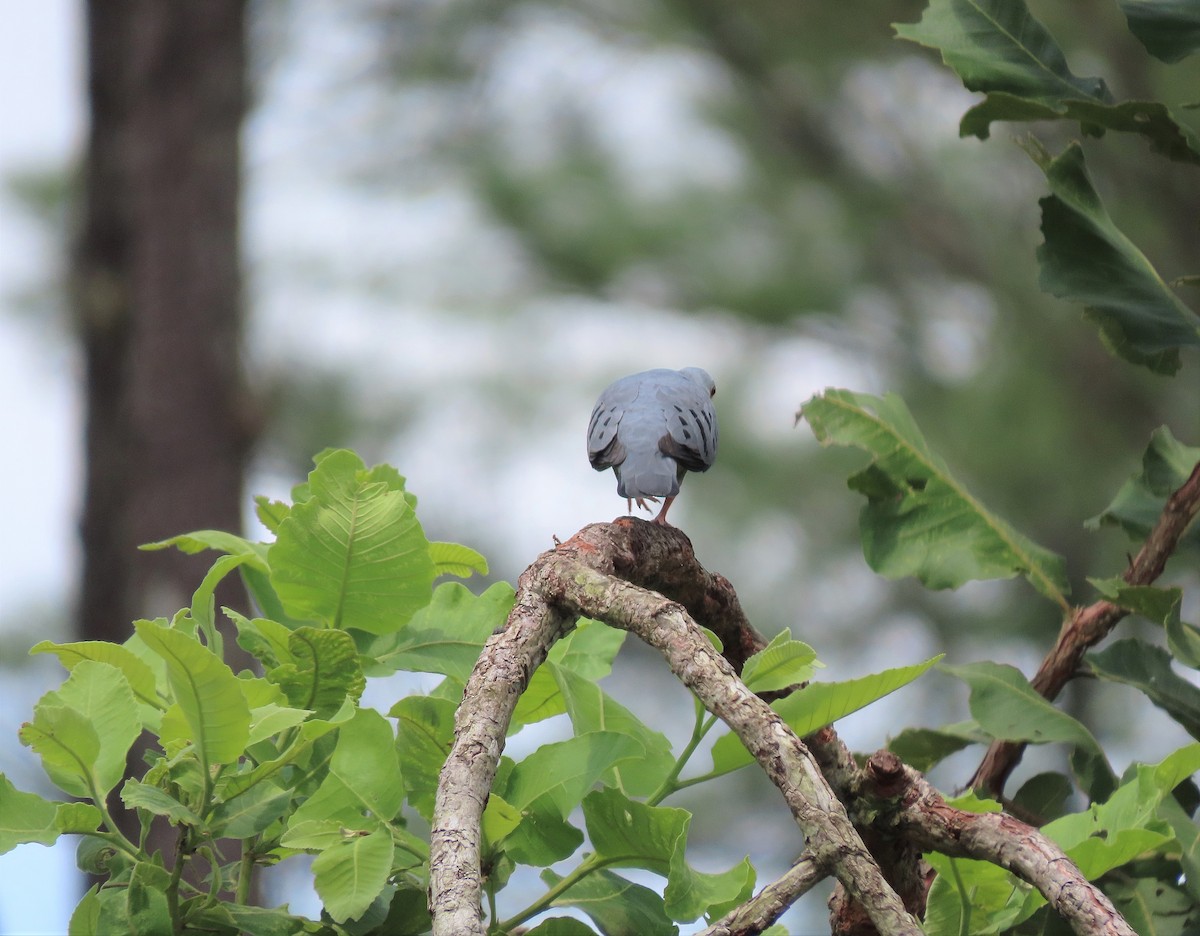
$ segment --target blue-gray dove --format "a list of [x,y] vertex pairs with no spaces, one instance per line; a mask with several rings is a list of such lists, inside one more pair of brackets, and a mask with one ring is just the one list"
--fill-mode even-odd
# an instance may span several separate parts
[[590,463],[598,472],[612,467],[617,478],[617,493],[645,510],[647,501],[657,504],[659,496],[665,500],[653,522],[666,525],[666,514],[677,494],[686,471],[705,472],[715,461],[719,431],[712,399],[716,387],[712,377],[700,367],[688,367],[681,370],[655,369],[624,377],[609,385],[600,395],[589,423],[587,442]]

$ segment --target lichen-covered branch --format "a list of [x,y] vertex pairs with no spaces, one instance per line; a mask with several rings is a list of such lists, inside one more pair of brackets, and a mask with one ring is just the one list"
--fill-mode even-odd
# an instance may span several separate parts
[[870,781],[872,797],[891,801],[895,808],[880,819],[901,836],[924,850],[991,862],[1009,870],[1041,892],[1053,909],[1081,936],[1136,936],[1132,929],[1101,890],[1086,879],[1066,854],[1040,831],[1004,813],[970,813],[950,807],[923,777],[887,751],[872,755],[865,772]]
[[[1031,684],[1045,699],[1054,700],[1078,671],[1085,652],[1105,638],[1128,612],[1111,602],[1102,600],[1075,610],[1065,621],[1054,646],[1043,660]],[[1181,538],[1200,511],[1200,464],[1196,464],[1188,479],[1168,499],[1154,527],[1123,576],[1129,585],[1150,585],[1161,575],[1169,558],[1176,550]],[[989,748],[969,785],[997,796],[1001,794],[1007,779],[1022,757],[1025,745],[1019,742],[995,741]]]

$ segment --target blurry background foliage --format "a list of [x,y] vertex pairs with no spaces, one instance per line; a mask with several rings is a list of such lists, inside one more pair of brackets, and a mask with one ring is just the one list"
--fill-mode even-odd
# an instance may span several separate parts
[[[558,535],[621,513],[610,477],[593,478],[584,458],[583,432],[594,395],[613,377],[648,366],[702,364],[716,375],[723,441],[716,469],[689,480],[676,509],[704,564],[729,576],[755,624],[768,635],[787,623],[842,679],[945,650],[954,662],[994,657],[1030,669],[1057,632],[1056,612],[1019,581],[974,584],[954,593],[931,593],[910,582],[885,583],[865,569],[857,534],[858,498],[844,488],[855,455],[821,450],[792,418],[800,403],[827,383],[902,394],[932,445],[973,492],[1025,534],[1065,556],[1078,602],[1092,595],[1080,576],[1120,573],[1129,544],[1117,531],[1085,532],[1082,521],[1102,511],[1160,423],[1190,444],[1200,436],[1197,371],[1193,359],[1170,381],[1113,360],[1074,307],[1039,292],[1035,259],[1044,176],[999,123],[989,144],[957,137],[958,118],[975,100],[929,50],[895,39],[891,24],[919,19],[922,0],[844,4],[771,0],[587,0],[556,2],[257,0],[250,37],[256,101],[246,129],[249,368],[267,416],[249,492],[274,493],[304,476],[313,452],[337,444],[394,464],[411,479],[430,538],[464,541],[489,556],[495,577],[511,579]],[[1110,213],[1167,278],[1195,272],[1200,201],[1193,168],[1149,157],[1141,138],[1084,139],[1089,169]],[[1135,43],[1116,3],[1030,2],[1079,74],[1103,74],[1116,95],[1189,104],[1200,86],[1200,58],[1164,66]],[[935,724],[961,716],[965,692],[935,674],[908,691],[904,705],[847,726],[852,745],[872,747],[905,724]],[[1140,753],[1133,734],[1141,709],[1074,689],[1069,708],[1096,707],[1115,761]],[[42,314],[60,307],[61,260],[48,245],[45,262],[7,303]],[[64,231],[65,172],[10,179],[56,231]],[[611,678],[663,686],[686,734],[689,704],[657,665],[636,655]],[[1035,128],[1052,153],[1079,132],[1067,122]],[[715,833],[735,811],[697,809],[697,829]],[[772,823],[763,819],[726,844],[739,854]],[[945,767],[948,785],[965,782],[974,753]],[[1031,773],[1056,753],[1036,751],[1022,769]],[[791,842],[779,842],[780,867],[790,859]],[[745,771],[729,784],[765,782]]]

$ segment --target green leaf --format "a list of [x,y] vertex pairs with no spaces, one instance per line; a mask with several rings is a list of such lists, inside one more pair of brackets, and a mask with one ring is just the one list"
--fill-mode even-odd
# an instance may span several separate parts
[[330,773],[341,780],[363,808],[370,810],[378,819],[385,821],[392,819],[398,811],[404,798],[405,789],[397,756],[396,741],[389,723],[374,709],[359,709],[351,720],[340,726],[337,742],[330,765]]
[[4,774],[0,773],[0,854],[7,853],[20,844],[33,843],[51,845],[59,838],[60,830],[56,825],[56,816],[58,805],[35,794],[18,791]]
[[602,691],[596,683],[559,663],[547,662],[546,667],[559,686],[576,735],[602,731],[613,731],[633,738],[644,749],[641,757],[616,764],[604,774],[603,783],[616,787],[629,795],[648,795],[655,792],[673,768],[675,761],[670,742],[663,734],[648,727],[631,712]]
[[373,480],[359,458],[349,451],[335,451],[320,460],[309,476],[310,499],[296,504],[280,524],[277,539],[268,552],[272,584],[290,616],[318,620],[337,628],[354,628],[380,635],[399,629],[430,600],[435,571],[427,540],[403,491],[391,490],[385,481]]
[[[625,638],[626,632],[599,622],[581,618],[573,631],[554,645],[547,657],[546,663],[565,668],[592,682],[596,682],[609,674],[614,660]],[[514,712],[511,725],[513,729],[567,712],[560,686],[550,666],[543,663],[534,673]]]
[[[308,710],[282,706],[272,702],[265,705],[251,708],[251,724],[248,745],[252,745],[276,735],[305,721],[313,713]],[[271,686],[278,691],[278,687]]]
[[327,912],[336,922],[341,923],[360,917],[383,890],[391,870],[394,849],[391,832],[381,825],[368,834],[351,833],[341,842],[327,849],[315,858],[312,865],[314,884]]
[[[941,659],[940,655],[920,664],[886,670],[880,673],[841,682],[829,683],[815,682],[773,703],[772,707],[799,736],[803,737],[860,709],[910,683]],[[712,776],[720,775],[753,763],[753,758],[735,734],[729,733],[717,739],[712,749],[713,767]]]
[[609,731],[596,731],[540,747],[515,766],[502,793],[507,802],[522,811],[538,802],[552,804],[558,816],[565,818],[610,768],[625,761],[643,756],[644,749],[638,741],[627,735]]
[[1175,673],[1171,666],[1171,658],[1167,651],[1134,638],[1128,638],[1109,645],[1104,651],[1089,653],[1085,658],[1085,666],[1097,677],[1135,687],[1195,738],[1200,738],[1200,689]]
[[389,715],[398,719],[396,749],[403,767],[404,789],[413,808],[427,820],[431,820],[438,778],[453,741],[455,703],[449,700],[423,696],[407,696],[394,705]]
[[1056,708],[1033,689],[1023,675],[1014,667],[986,661],[961,665],[944,665],[940,668],[967,683],[970,688],[969,706],[971,713],[982,729],[996,739],[1034,743],[1067,742],[1103,757],[1099,744],[1083,724]]
[[1200,49],[1200,7],[1192,0],[1117,0],[1127,19],[1129,29],[1150,53],[1164,62],[1171,63],[1177,62]]
[[352,637],[343,631],[302,626],[288,636],[289,661],[267,671],[266,677],[284,691],[291,706],[313,712],[316,719],[327,719],[336,713],[348,698],[356,703],[365,687],[365,679],[358,660],[358,652]]
[[1105,129],[1136,133],[1146,137],[1155,151],[1175,160],[1200,163],[1200,141],[1186,125],[1179,123],[1162,103],[1130,100],[1116,105],[1102,78],[1079,78],[1070,71],[1063,52],[1049,32],[1030,13],[1023,0],[932,0],[919,23],[896,25],[897,36],[939,50],[945,63],[953,69],[968,89],[986,94],[985,100],[966,113],[960,125],[960,134],[987,138],[992,120],[1078,120],[1085,132],[1097,135]]
[[1082,147],[1073,142],[1054,160],[1043,153],[1034,154],[1049,183],[1051,195],[1041,199],[1043,244],[1037,249],[1041,289],[1053,295],[1084,305],[1086,317],[1098,325],[1103,343],[1114,355],[1162,374],[1173,374],[1180,366],[1180,348],[1200,345],[1200,318],[1177,297],[1141,251],[1116,226],[1105,209],[1086,171]]
[[294,792],[269,782],[262,782],[217,805],[210,819],[210,826],[214,836],[242,839],[257,835],[286,813]]
[[87,890],[77,905],[70,919],[68,926],[68,936],[94,936],[101,931],[99,927],[100,919],[100,910],[99,885],[97,884]]
[[1066,608],[1068,587],[1063,559],[1025,538],[987,510],[951,474],[942,459],[931,451],[903,401],[892,393],[882,398],[831,388],[805,403],[801,412],[821,444],[859,447],[873,456],[869,466],[849,479],[849,486],[869,499],[859,518],[865,557],[871,568],[890,579],[913,575],[933,589],[955,588],[972,579],[1008,578],[1021,573],[1042,594]]
[[[650,889],[631,882],[609,871],[599,870],[588,875],[551,903],[555,907],[573,907],[583,911],[596,923],[602,933],[617,934],[637,934],[641,936],[675,936],[679,931],[665,913],[663,898]],[[549,887],[556,884],[563,878],[547,869],[540,877]]]
[[956,732],[943,729],[911,728],[902,730],[896,737],[889,740],[887,748],[910,766],[921,772],[926,772],[942,760],[973,743],[986,743],[989,739],[980,733],[978,737],[972,737],[963,732]]
[[163,789],[129,778],[121,789],[121,799],[127,808],[146,810],[156,815],[165,816],[174,826],[181,823],[196,826],[201,825],[201,819],[194,811]]
[[1045,772],[1036,775],[1024,783],[1013,798],[1013,802],[1024,810],[1026,814],[1036,817],[1043,822],[1055,819],[1064,814],[1066,805],[1074,792],[1070,779],[1061,773],[1053,772]]
[[174,927],[167,897],[171,876],[163,867],[153,862],[139,861],[135,865],[128,884],[126,910],[128,927],[124,931],[133,936],[159,936],[174,931]]
[[741,673],[741,677],[746,686],[756,693],[783,689],[810,679],[816,667],[823,666],[817,660],[815,650],[805,643],[791,639],[790,629],[786,628],[776,635],[764,649],[752,655],[746,662]]
[[76,802],[56,803],[54,822],[56,828],[60,834],[85,834],[96,831],[102,825],[103,817],[99,809],[90,803]]
[[69,707],[58,705],[39,704],[35,709],[34,721],[23,724],[19,731],[19,740],[41,756],[43,768],[51,779],[59,788],[72,795],[87,798],[100,795],[94,773],[94,765],[100,750],[99,740],[91,723],[80,713]]
[[430,557],[434,565],[436,575],[452,575],[462,578],[466,578],[473,574],[488,575],[488,565],[485,557],[476,551],[460,544],[444,542],[429,542]]
[[141,550],[154,551],[175,547],[186,554],[193,555],[206,550],[212,550],[232,556],[245,556],[252,560],[254,565],[266,572],[267,567],[266,560],[267,544],[250,542],[242,537],[224,531],[214,530],[200,530],[140,546]]
[[51,704],[63,704],[80,713],[91,724],[99,744],[99,750],[91,768],[100,793],[105,795],[124,778],[126,763],[126,755],[142,729],[137,705],[128,682],[121,670],[110,664],[84,659],[72,668],[70,676],[58,689],[46,694],[43,699]]
[[[1099,515],[1087,521],[1086,528],[1096,530],[1103,526],[1119,526],[1132,540],[1139,541],[1146,537],[1157,521],[1170,494],[1185,482],[1200,459],[1200,447],[1185,446],[1173,437],[1166,426],[1154,430],[1149,445],[1143,455],[1141,472],[1128,479],[1118,492],[1112,503]],[[1200,525],[1193,525],[1180,542],[1194,545],[1200,541]]]
[[1124,918],[1134,932],[1148,936],[1190,936],[1200,930],[1200,904],[1178,887],[1156,878],[1140,878],[1126,881],[1119,880],[1107,881],[1105,889]]
[[558,815],[556,808],[552,803],[534,805],[523,812],[520,824],[506,836],[502,844],[503,853],[515,863],[545,867],[570,857],[583,844],[584,836],[580,830]]
[[1183,879],[1184,886],[1200,908],[1200,828],[1188,813],[1182,808],[1174,797],[1166,796],[1159,805],[1158,816],[1168,823],[1180,846],[1180,863],[1184,872]]
[[291,505],[280,501],[274,501],[263,495],[254,496],[255,513],[260,522],[273,534],[277,534],[281,523],[290,513]]
[[233,763],[242,755],[249,738],[250,712],[235,675],[227,665],[195,640],[185,634],[149,621],[138,621],[135,625],[138,636],[166,662],[169,682],[188,726],[199,757],[204,765]]
[[41,641],[30,650],[30,654],[53,653],[67,670],[71,671],[79,662],[87,660],[109,664],[119,669],[125,676],[130,688],[140,702],[162,710],[165,706],[157,692],[155,675],[149,666],[127,647],[103,641],[85,641],[57,644],[50,641]]
[[357,642],[368,676],[386,675],[398,670],[438,673],[452,677],[460,684],[465,684],[485,642],[497,628],[503,625],[512,607],[515,594],[508,583],[496,583],[476,597],[462,583],[448,582],[436,587],[430,604],[415,613],[407,625],[400,631],[379,636],[362,635]]
[[597,857],[603,859],[606,866],[646,868],[669,878],[665,893],[665,910],[673,920],[692,922],[716,907],[744,901],[752,893],[755,877],[747,859],[725,873],[716,874],[698,872],[687,863],[685,856],[688,833],[692,817],[686,810],[651,806],[628,798],[615,789],[592,791],[582,802],[588,830]]
[[571,917],[550,917],[544,919],[536,926],[526,931],[524,936],[595,936],[595,931],[586,924],[579,920]]

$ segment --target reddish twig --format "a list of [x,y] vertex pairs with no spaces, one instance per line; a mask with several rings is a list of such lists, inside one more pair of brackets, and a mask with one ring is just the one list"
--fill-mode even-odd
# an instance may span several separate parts
[[[1077,672],[1085,652],[1105,638],[1126,614],[1126,610],[1106,599],[1076,610],[1064,623],[1054,646],[1044,659],[1031,683],[1042,696],[1053,702]],[[1152,584],[1162,573],[1168,560],[1177,548],[1181,538],[1200,511],[1200,464],[1196,464],[1188,480],[1169,497],[1157,522],[1123,576],[1127,584],[1138,586]],[[994,796],[1000,796],[1009,776],[1022,757],[1025,746],[1024,742],[994,741],[989,748],[969,784]]]

